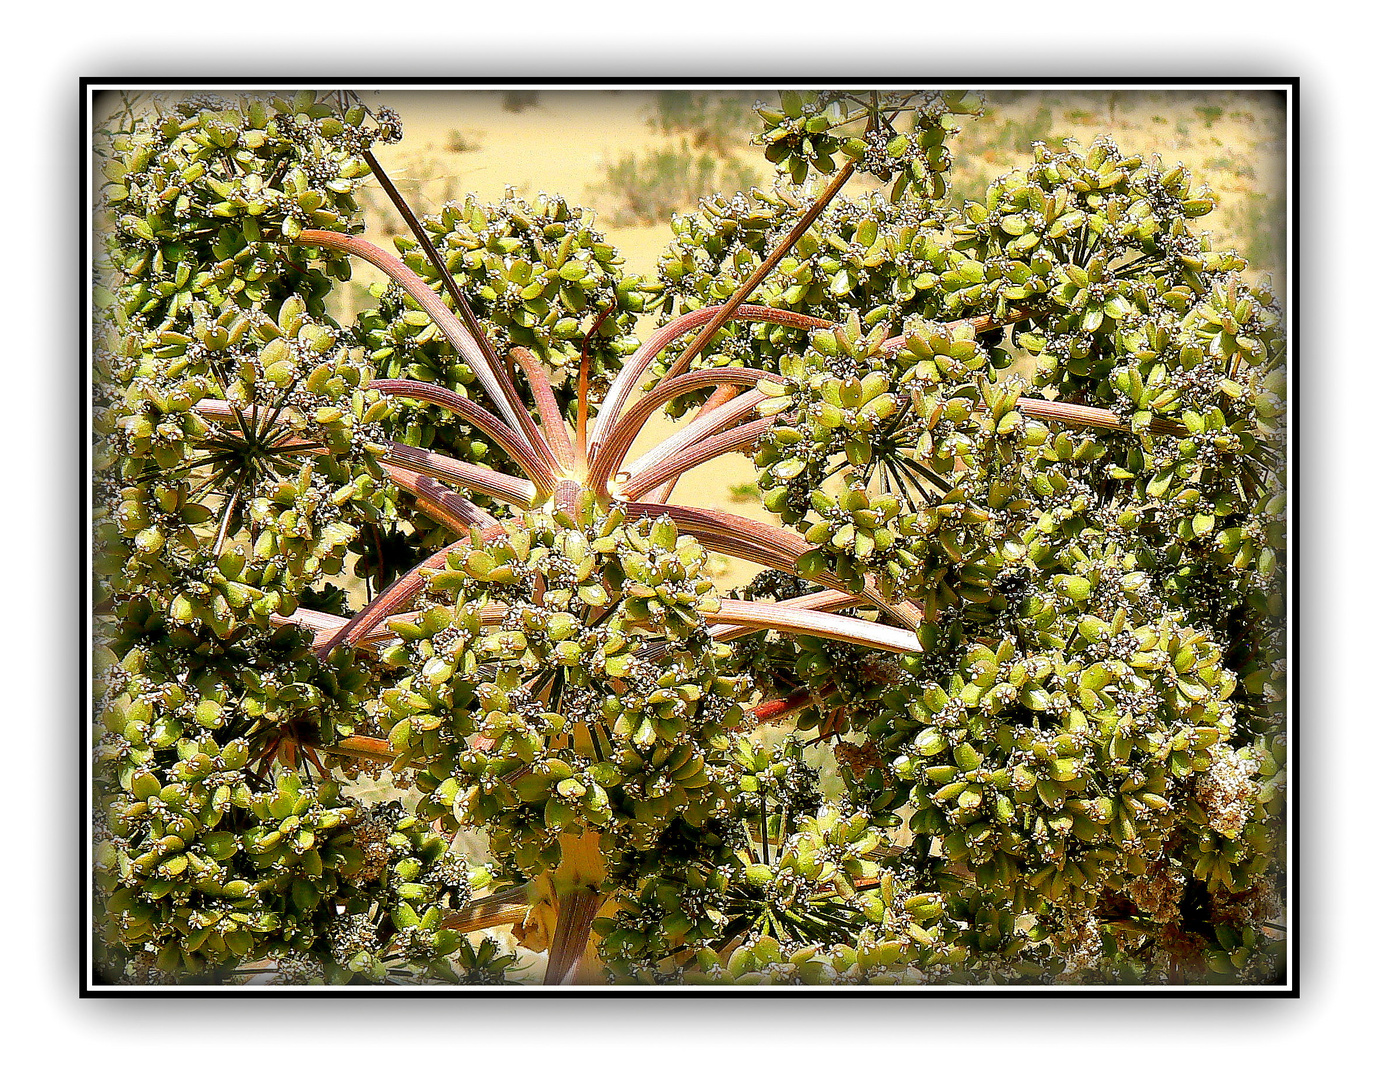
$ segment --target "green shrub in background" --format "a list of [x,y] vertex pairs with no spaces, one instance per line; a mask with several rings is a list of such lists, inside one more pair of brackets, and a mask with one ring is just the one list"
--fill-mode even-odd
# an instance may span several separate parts
[[[1215,201],[1185,173],[1099,140],[1045,147],[970,202],[950,200],[951,134],[982,102],[965,93],[787,92],[757,112],[773,187],[709,199],[677,221],[655,283],[629,275],[586,211],[558,197],[450,202],[419,219],[381,173],[371,147],[401,137],[397,117],[339,96],[204,98],[127,112],[105,155],[93,416],[96,709],[93,749],[97,974],[105,982],[478,983],[530,978],[512,944],[543,954],[546,983],[1270,983],[1284,978],[1283,340],[1275,301],[1197,230]],[[752,455],[770,525],[708,508],[703,492],[673,494],[683,473],[726,452]],[[414,231],[391,255],[360,239],[359,184],[376,175]],[[356,320],[331,319],[324,299],[350,275],[351,259],[367,259],[390,281]],[[724,594],[706,571],[711,552],[761,565],[750,586]],[[633,461],[628,452],[648,418],[693,409],[689,424]],[[389,768],[406,799],[368,802],[350,791],[352,776]],[[481,829],[489,856],[467,862],[455,838]],[[877,178],[882,190],[844,195],[855,173]],[[821,783],[817,753],[837,763],[838,786]]]
[[761,181],[759,173],[744,159],[751,151],[750,140],[758,121],[746,97],[739,95],[663,91],[657,94],[648,126],[666,136],[680,136],[679,145],[625,156],[605,166],[606,178],[591,191],[612,226],[649,226],[669,221],[675,213],[690,208],[701,198],[720,192],[730,195],[746,191]]

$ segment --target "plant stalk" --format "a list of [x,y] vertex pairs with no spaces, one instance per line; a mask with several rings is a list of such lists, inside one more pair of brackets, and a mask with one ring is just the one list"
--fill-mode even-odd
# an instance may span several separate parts
[[[502,371],[502,365],[496,352],[477,320],[422,224],[370,149],[365,149],[362,155],[390,200],[403,218],[435,269],[456,306],[462,321],[473,337],[492,368]],[[513,404],[520,404],[513,389]]]
[[668,377],[672,377],[684,371],[690,363],[707,345],[717,331],[732,318],[736,310],[794,246],[845,184],[854,171],[856,163],[850,160],[842,168],[787,235],[748,278],[695,338],[668,371]]

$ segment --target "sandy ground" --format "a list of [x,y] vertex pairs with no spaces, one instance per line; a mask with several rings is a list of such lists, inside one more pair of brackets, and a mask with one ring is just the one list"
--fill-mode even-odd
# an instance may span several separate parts
[[[470,192],[487,201],[498,201],[509,186],[526,198],[545,191],[599,209],[591,193],[604,178],[605,168],[627,155],[677,144],[677,140],[658,135],[646,122],[654,105],[654,91],[548,91],[542,91],[536,104],[517,112],[505,110],[501,91],[479,91],[362,94],[367,104],[389,104],[402,115],[405,137],[401,143],[379,150],[380,162],[398,177],[424,181],[423,195],[445,194],[447,183],[457,199]],[[656,260],[671,234],[668,224],[642,228],[601,228],[621,250],[630,269],[651,278],[655,275]],[[458,138],[477,145],[477,149],[458,153],[448,149]]]
[[[1087,145],[1098,135],[1109,131],[1123,150],[1158,156],[1168,165],[1183,163],[1198,181],[1208,182],[1220,199],[1220,209],[1200,224],[1223,246],[1249,248],[1261,232],[1271,241],[1281,229],[1285,179],[1284,119],[1278,99],[1267,91],[1158,90],[1100,91],[1040,90],[988,90],[986,116],[962,119],[963,131],[952,140],[958,192],[975,196],[978,186],[1028,158],[1030,142],[1037,139],[1056,147],[1066,137]],[[381,91],[364,94],[369,103],[389,104],[402,114],[406,138],[381,154],[385,165],[424,182],[423,196],[459,197],[470,191],[487,200],[500,198],[508,185],[521,194],[558,193],[597,209],[605,167],[628,155],[678,145],[678,138],[659,135],[646,123],[654,111],[655,91],[542,90],[536,104],[519,112],[505,111],[501,91]],[[602,226],[623,252],[631,269],[650,276],[669,231],[668,225],[620,230]],[[479,148],[458,154],[450,149],[457,136]],[[1281,271],[1281,259],[1270,259],[1264,270]],[[1246,208],[1255,205],[1253,223]]]

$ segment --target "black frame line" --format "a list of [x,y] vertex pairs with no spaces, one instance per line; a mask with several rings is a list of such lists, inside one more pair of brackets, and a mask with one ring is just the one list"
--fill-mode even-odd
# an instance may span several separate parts
[[[1297,475],[1298,360],[1301,289],[1299,278],[1300,187],[1299,78],[1122,76],[923,78],[882,78],[872,75],[859,79],[682,77],[494,77],[470,80],[440,77],[313,78],[207,77],[80,78],[78,200],[84,223],[80,231],[78,309],[83,374],[79,457],[83,569],[79,585],[80,685],[83,713],[76,727],[80,801],[79,880],[80,998],[226,998],[231,996],[332,998],[503,997],[710,997],[814,997],[1075,998],[1299,998],[1300,834],[1298,690],[1299,519],[1291,478]],[[150,87],[277,88],[281,87],[376,88],[412,87],[456,91],[522,86],[568,89],[611,87],[662,89],[689,87],[772,90],[789,87],[811,88],[825,84],[837,87],[1028,88],[1032,90],[1087,87],[1188,88],[1207,87],[1277,90],[1285,97],[1287,197],[1285,244],[1287,362],[1287,534],[1285,542],[1288,739],[1288,869],[1285,897],[1289,942],[1285,986],[1235,987],[1213,985],[1127,986],[1030,986],[808,987],[568,986],[329,987],[189,985],[174,987],[113,986],[93,983],[90,937],[92,930],[90,734],[94,720],[91,662],[94,630],[91,607],[90,403],[92,208],[91,104],[97,92]]]

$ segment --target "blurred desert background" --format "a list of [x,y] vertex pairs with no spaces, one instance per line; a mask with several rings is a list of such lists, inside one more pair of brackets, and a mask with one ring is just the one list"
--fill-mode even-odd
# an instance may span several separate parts
[[[619,247],[632,270],[654,278],[657,257],[670,236],[669,210],[689,210],[699,194],[771,183],[770,167],[750,143],[757,122],[752,105],[775,98],[772,90],[533,90],[362,91],[366,105],[390,105],[403,117],[404,141],[379,151],[380,161],[429,209],[472,192],[485,201],[499,200],[508,186],[524,197],[542,191],[561,194],[596,211],[601,230]],[[1124,150],[1159,155],[1168,166],[1181,162],[1220,198],[1220,208],[1203,222],[1219,247],[1235,247],[1281,287],[1285,182],[1285,122],[1281,96],[1267,91],[1162,90],[988,90],[985,116],[963,119],[962,131],[953,138],[955,196],[974,199],[990,180],[1028,160],[1030,144],[1074,138],[1086,146],[1099,134],[1110,134]],[[847,190],[857,190],[867,182],[859,177]],[[385,221],[380,236],[398,224]]]

